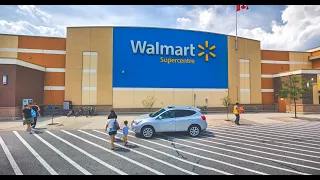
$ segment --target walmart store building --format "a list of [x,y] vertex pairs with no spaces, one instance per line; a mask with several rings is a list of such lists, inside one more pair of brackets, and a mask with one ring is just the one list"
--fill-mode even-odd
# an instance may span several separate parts
[[[315,81],[319,81],[320,69],[320,48],[316,48],[306,52],[294,52],[261,50],[259,41],[242,38],[238,38],[238,50],[235,50],[235,37],[205,32],[156,28],[130,27],[67,27],[67,38],[40,37],[8,35],[0,35],[0,73],[7,78],[0,86],[0,116],[4,117],[21,115],[22,99],[31,99],[41,105],[49,106],[54,105],[62,108],[63,100],[70,100],[74,106],[82,106],[95,105],[98,111],[107,111],[112,108],[118,111],[143,111],[143,102],[148,96],[157,98],[153,108],[158,108],[168,105],[202,106],[207,104],[210,110],[222,110],[221,98],[229,95],[233,104],[237,102],[246,105],[253,105],[261,110],[277,111],[284,112],[292,109],[290,100],[278,99],[275,94],[281,88],[281,80],[291,74],[296,74]],[[298,111],[305,111],[314,112],[320,110],[318,89],[316,85],[311,93],[298,102]]]

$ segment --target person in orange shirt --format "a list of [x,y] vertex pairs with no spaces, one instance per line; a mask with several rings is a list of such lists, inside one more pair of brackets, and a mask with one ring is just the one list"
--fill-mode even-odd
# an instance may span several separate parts
[[240,110],[239,103],[236,103],[234,107],[233,108],[233,115],[234,113],[236,117],[235,121],[235,124],[240,125],[239,123],[240,119]]

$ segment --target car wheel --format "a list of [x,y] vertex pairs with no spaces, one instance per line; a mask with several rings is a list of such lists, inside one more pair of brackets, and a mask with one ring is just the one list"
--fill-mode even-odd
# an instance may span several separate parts
[[153,137],[153,136],[155,132],[154,128],[151,126],[146,126],[141,129],[141,134],[143,137],[148,139]]
[[193,137],[195,137],[199,135],[201,130],[199,126],[197,125],[191,125],[188,130],[189,135]]

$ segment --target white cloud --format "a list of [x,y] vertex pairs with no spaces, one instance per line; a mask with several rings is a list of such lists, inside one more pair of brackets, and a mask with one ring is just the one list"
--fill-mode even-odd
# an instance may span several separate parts
[[55,37],[64,37],[65,35],[61,29],[54,28],[43,26],[35,26],[26,21],[8,22],[4,20],[0,20],[0,32],[6,34],[10,34],[29,35],[50,36]]
[[[290,5],[283,11],[281,16],[282,22],[272,21],[270,24],[271,28],[271,32],[268,32],[260,27],[250,28],[246,28],[247,24],[257,21],[262,21],[264,17],[248,11],[239,13],[238,18],[238,36],[260,40],[263,49],[290,50],[306,50],[307,44],[313,44],[313,41],[320,41],[320,6],[302,6]],[[180,28],[188,28],[226,34],[235,35],[235,13],[227,13],[220,15],[218,14],[218,10],[223,7],[211,7],[207,9],[196,8],[191,11],[184,17],[177,18],[177,26]]]
[[[235,6],[128,6],[44,6],[22,5],[17,7],[16,11],[19,15],[18,19],[12,19],[15,12],[0,19],[0,33],[19,34],[65,37],[66,31],[65,26],[87,26],[112,25],[117,26],[121,25],[130,26],[142,26],[178,28],[207,31],[224,34],[235,35]],[[303,51],[320,41],[320,6],[286,6],[282,12],[277,8],[270,6],[249,6],[249,11],[243,11],[238,13],[238,36],[260,40],[263,49],[288,50],[299,50]]]
[[43,22],[47,24],[49,23],[52,16],[49,14],[41,10],[34,5],[18,5],[18,9],[17,12],[24,15],[30,15],[35,18],[37,18]]

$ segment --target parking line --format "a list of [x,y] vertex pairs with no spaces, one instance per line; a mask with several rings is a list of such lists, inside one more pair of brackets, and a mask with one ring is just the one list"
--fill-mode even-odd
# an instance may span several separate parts
[[39,140],[45,144],[51,149],[58,154],[64,159],[67,161],[77,169],[81,172],[86,175],[92,175],[92,174],[83,168],[78,164],[74,161],[68,157],[66,155],[56,148],[49,143],[38,135],[36,134],[34,134],[35,137],[39,139]]
[[[262,131],[261,129],[259,132],[255,133],[257,131],[251,130],[249,131],[246,132],[246,133],[251,135],[255,135],[260,137],[263,136],[265,137],[266,133],[268,133],[268,136],[273,136],[272,139],[274,136],[277,137],[283,138],[282,141],[286,141],[298,143],[303,144],[313,145],[316,146],[320,146],[319,144],[315,144],[307,142],[300,142],[294,141],[291,139],[286,139],[291,137],[294,138],[301,138],[301,134],[300,136],[294,136],[290,135],[282,136],[278,134],[286,135],[283,133],[275,133],[267,131],[263,131],[264,133],[265,134],[260,133],[258,133]],[[208,128],[207,129],[214,132],[214,129]],[[233,130],[232,133],[233,131],[240,132],[245,132],[243,131],[239,131]],[[307,141],[313,141],[311,140],[304,140]],[[226,132],[228,131],[223,131]],[[272,133],[274,134],[271,134]]]
[[[249,132],[253,131],[256,132],[256,131],[261,132],[261,131],[265,132],[269,132],[271,133],[285,135],[285,134],[289,135],[289,136],[284,136],[287,137],[293,136],[291,137],[295,137],[299,136],[299,137],[303,136],[308,137],[309,141],[320,142],[320,141],[316,141],[318,137],[319,139],[319,135],[318,131],[317,134],[313,134],[309,132],[307,133],[294,133],[298,131],[304,131],[302,130],[309,131],[310,129],[306,127],[307,128],[303,128],[287,129],[272,129],[258,128],[258,127],[256,128],[241,129],[233,128],[232,130],[244,131]],[[310,128],[313,130],[317,131],[317,129]],[[213,128],[207,128],[209,129],[216,130]],[[219,130],[221,131],[220,128]],[[228,130],[227,128],[226,130]]]
[[[291,159],[300,159],[298,158],[292,157],[281,155],[276,154],[272,153],[266,152],[261,151],[247,148],[236,146],[228,144],[220,143],[212,141],[205,140],[199,139],[200,140],[216,144],[224,145],[225,146],[232,147],[240,149],[247,150],[260,153],[272,155],[276,156],[285,157]],[[316,170],[320,170],[319,168],[317,168],[309,166],[298,164],[292,163],[285,161],[285,163],[293,165],[302,167]],[[213,138],[206,136],[201,136],[201,135],[198,137],[204,137],[208,138],[213,139]],[[231,142],[230,140],[229,142]]]
[[104,166],[108,168],[121,175],[129,175],[124,172],[112,166],[96,157],[85,151],[71,143],[64,139],[54,134],[49,131],[44,131],[47,133],[61,141],[77,150],[87,156]]
[[[171,167],[186,173],[192,175],[199,175],[197,174],[192,172],[179,167],[164,161],[151,156],[140,152],[133,149],[128,148],[119,144],[120,143],[114,143],[121,147],[125,149],[129,150],[136,153],[149,158],[159,162],[167,165]],[[109,141],[105,139],[100,137],[84,131],[80,130],[78,130],[78,131],[88,135],[95,138],[99,139],[106,142],[110,142]]]
[[[253,155],[240,152],[226,149],[213,146],[212,146],[205,144],[195,142],[186,140],[184,139],[174,137],[170,136],[166,136],[173,139],[177,139],[181,141],[188,142],[190,143],[199,145],[209,147],[215,149],[223,150],[235,153],[238,153],[244,155],[261,158],[264,159],[275,161],[274,159],[265,158],[258,156]],[[228,155],[222,155],[224,156],[249,162],[263,166],[264,166],[268,167],[285,171],[290,172],[291,172],[303,175],[309,175],[309,174],[284,168],[279,167],[266,164],[257,162],[255,161],[248,160],[240,158],[233,157]],[[206,150],[204,149],[196,148],[194,149],[199,149],[199,150],[215,154],[221,154],[219,153],[218,153]],[[182,146],[190,147],[191,146],[183,145]],[[176,144],[180,144],[181,145],[180,143],[175,142]],[[199,140],[203,140],[201,139],[196,139]],[[281,162],[283,163],[283,161],[278,161]]]
[[[233,131],[234,130],[244,131],[244,130],[248,132],[248,131],[255,130],[255,131],[260,130],[258,131],[272,132],[279,133],[286,132],[286,134],[300,136],[302,135],[311,138],[309,139],[313,139],[318,140],[319,136],[319,132],[318,131],[319,127],[315,128],[315,126],[300,127],[300,126],[298,127],[293,127],[271,128],[252,127],[244,129],[245,128],[232,128]],[[296,131],[309,131],[307,132],[299,132],[299,133]],[[208,128],[211,129],[218,129],[216,128]],[[231,129],[223,129],[226,130],[231,130]],[[221,129],[220,129],[218,130],[223,130]]]
[[[244,138],[252,139],[256,139],[265,141],[267,140],[256,138],[247,137],[247,135],[247,134],[241,133],[233,132],[233,134],[222,133],[220,132],[215,131],[215,134],[223,134],[220,136],[224,135],[228,135],[229,137],[223,137],[222,139],[224,138],[237,140],[242,141],[255,143],[260,144],[273,146],[283,148],[295,150],[309,152],[313,153],[320,154],[320,152],[312,151],[301,149],[293,148],[284,146],[276,145],[266,143],[256,142],[258,141],[253,141],[245,139],[235,138],[237,137],[236,135],[238,134],[241,135],[246,135]],[[300,155],[311,157],[318,158],[320,158],[320,156],[316,156],[312,155],[298,153],[292,152],[289,153]],[[217,138],[218,140],[221,138],[216,136],[216,140]],[[230,137],[231,136],[235,136],[235,137]],[[203,133],[207,134],[206,132]],[[234,133],[235,135],[233,135]],[[273,150],[272,148],[271,150]],[[278,149],[277,151],[279,151]],[[284,152],[286,152],[285,150]]]
[[[230,135],[234,134],[245,135],[245,138],[252,139],[254,139],[262,141],[271,141],[275,143],[285,144],[290,145],[296,146],[303,147],[311,149],[320,149],[320,148],[308,146],[301,145],[297,144],[293,144],[279,141],[273,141],[276,140],[281,140],[283,139],[275,138],[271,138],[263,136],[264,139],[260,138],[261,136],[250,135],[246,133],[240,133],[236,131],[232,131],[232,134],[223,133],[218,130],[209,130],[210,132],[214,132],[216,134],[225,134]],[[303,151],[315,153],[320,153],[320,152],[304,150]],[[268,139],[273,139],[271,140],[266,140]],[[286,148],[291,149],[291,148],[286,147]],[[278,146],[281,147],[285,147],[283,146]],[[258,138],[254,138],[254,137],[258,137]],[[272,146],[276,146],[278,145],[274,145]]]
[[43,159],[29,144],[16,132],[18,131],[13,131],[13,132],[18,138],[27,148],[36,158],[48,171],[51,175],[58,175],[58,173]]
[[[188,161],[177,157],[163,152],[147,146],[145,146],[141,144],[134,142],[129,142],[132,144],[139,145],[137,146],[141,147],[151,150],[160,154],[162,154],[172,158],[186,163],[191,165],[199,167],[205,169],[221,173],[222,174],[228,175],[232,175],[232,174],[218,170],[214,168],[209,167],[194,163],[195,162]],[[108,134],[97,130],[93,130],[93,131],[103,134],[108,135]],[[136,137],[132,136],[131,137],[138,139]],[[119,139],[121,138],[116,138]]]
[[[228,163],[218,160],[210,158],[203,156],[202,156],[192,153],[178,149],[168,146],[161,144],[151,141],[148,140],[147,142],[153,143],[161,146],[166,147],[170,149],[177,150],[184,153],[200,158],[215,162],[216,162],[226,165],[240,169],[251,172],[256,173],[262,175],[268,175],[268,174],[261,172],[253,170],[239,166],[232,164]],[[134,131],[129,131],[132,132]],[[160,140],[162,140],[161,138]]]
[[[238,138],[235,138],[223,137],[217,138],[218,137],[212,138],[212,136],[205,136],[208,137],[211,139],[215,139],[216,140],[230,142],[232,143],[245,145],[254,147],[267,149],[276,151],[288,153],[300,155],[305,156],[313,157],[313,156],[311,155],[304,154],[300,153],[298,153],[282,150],[271,148],[266,147],[262,146],[255,145],[241,142],[237,142],[223,139],[223,138],[230,139],[234,140]],[[320,162],[310,160],[299,158],[293,157],[291,156],[277,155],[278,156],[286,157],[292,159],[294,159],[307,162],[318,164],[320,164]],[[319,156],[315,156],[314,157],[318,158],[319,158]],[[266,153],[265,151],[264,153]],[[270,154],[272,154],[271,152]]]
[[9,150],[5,143],[1,137],[0,135],[0,143],[4,152],[8,159],[10,164],[12,167],[16,175],[23,175],[23,174],[17,164]]
[[63,132],[81,140],[85,142],[87,142],[87,143],[104,150],[119,157],[124,159],[132,163],[137,165],[150,171],[158,175],[166,175],[156,170],[142,164],[129,158],[127,158],[127,157],[117,153],[113,151],[99,145],[89,141],[76,135],[64,130],[60,130]]

